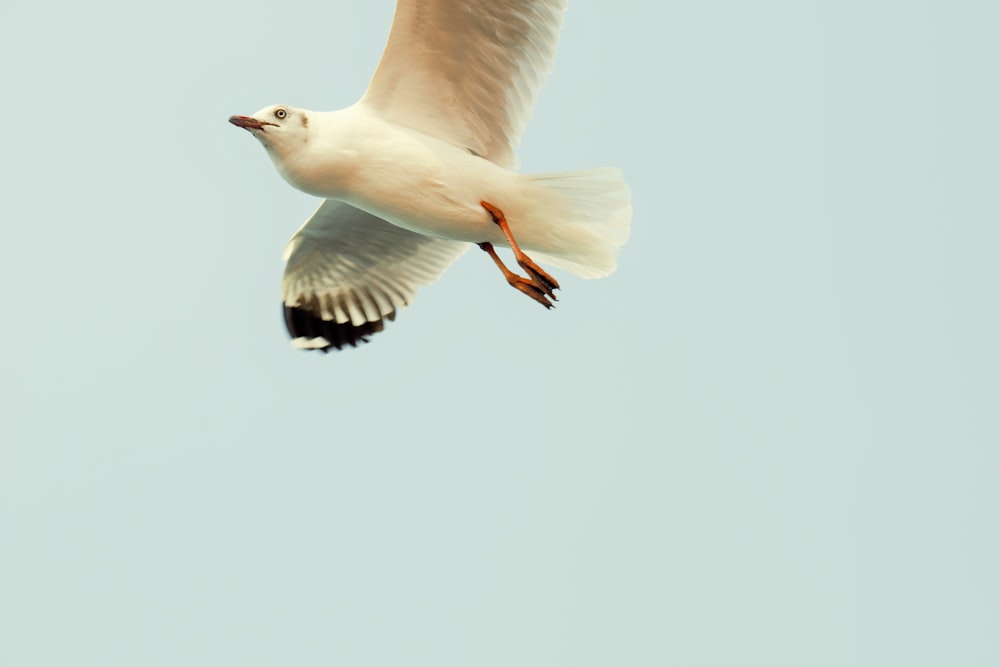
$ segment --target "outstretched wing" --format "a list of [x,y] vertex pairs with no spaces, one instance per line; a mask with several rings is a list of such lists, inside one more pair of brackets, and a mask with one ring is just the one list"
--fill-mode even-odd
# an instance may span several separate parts
[[380,62],[363,100],[390,122],[445,140],[506,167],[514,163],[514,150],[528,120],[541,85],[553,66],[556,46],[567,0],[398,0],[393,25]]
[[468,248],[470,244],[424,236],[393,225],[377,217],[340,201],[326,200],[290,241],[285,251],[286,267],[282,285],[285,323],[296,347],[326,350],[367,341],[367,337],[382,330],[386,319],[393,320],[397,309],[409,304],[419,287],[432,282]]

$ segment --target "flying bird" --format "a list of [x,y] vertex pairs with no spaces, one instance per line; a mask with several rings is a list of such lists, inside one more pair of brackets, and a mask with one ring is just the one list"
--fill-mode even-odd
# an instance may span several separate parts
[[[282,295],[285,323],[296,347],[326,351],[366,341],[413,299],[420,286],[433,282],[474,243],[489,255],[511,286],[549,309],[560,284],[538,262],[587,278],[605,277],[615,270],[617,253],[628,239],[632,211],[629,191],[618,169],[607,168],[544,174],[518,174],[515,151],[544,78],[551,72],[567,0],[398,0],[388,41],[368,89],[357,103],[340,111],[318,112],[282,105],[270,105],[250,116],[232,115],[229,122],[250,132],[261,142],[281,176],[297,189],[325,199],[308,221],[293,235],[286,248]],[[510,248],[521,273],[507,267],[495,248]]]

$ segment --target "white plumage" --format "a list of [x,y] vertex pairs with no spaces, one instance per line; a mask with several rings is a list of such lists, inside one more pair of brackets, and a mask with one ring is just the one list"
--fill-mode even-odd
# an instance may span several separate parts
[[[613,272],[618,249],[628,240],[631,209],[628,190],[617,169],[605,169],[529,176],[510,171],[516,160],[514,151],[544,79],[552,67],[566,0],[399,0],[388,43],[367,92],[356,105],[337,112],[315,112],[284,106],[266,107],[252,116],[234,116],[230,121],[249,130],[263,143],[280,174],[296,188],[327,199],[288,244],[282,292],[286,323],[297,346],[327,350],[365,340],[411,301],[419,287],[433,281],[474,242],[510,246],[500,224],[484,205],[499,208],[519,246],[537,259],[584,277],[600,277]],[[546,306],[556,283],[547,288],[530,269],[528,279],[508,277],[508,282]]]
[[515,149],[530,117],[538,92],[554,65],[557,41],[567,3],[563,0],[428,0],[398,0],[388,44],[363,100],[390,122],[459,145],[502,166],[513,166]]

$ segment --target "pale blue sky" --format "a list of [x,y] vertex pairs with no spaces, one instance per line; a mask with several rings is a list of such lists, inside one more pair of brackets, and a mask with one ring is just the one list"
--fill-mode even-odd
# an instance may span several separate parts
[[1000,237],[1000,10],[995,2],[661,2],[572,0],[556,63],[520,149],[526,172],[619,165],[634,190],[633,236],[612,279],[586,282],[561,273],[561,302],[551,313],[509,289],[484,254],[469,253],[366,348],[323,356],[289,348],[278,303],[283,244],[317,204],[281,180],[258,144],[225,120],[279,102],[320,110],[347,106],[363,93],[388,31],[393,2],[179,2],[6,3],[0,10],[0,55],[4,64],[0,279],[5,287],[0,381],[0,664],[15,666],[607,666],[994,665],[1000,663],[997,512]]

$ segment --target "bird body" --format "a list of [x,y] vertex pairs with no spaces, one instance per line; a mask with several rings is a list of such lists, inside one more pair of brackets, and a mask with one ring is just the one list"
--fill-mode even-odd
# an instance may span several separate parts
[[[566,269],[588,277],[610,269],[599,255],[610,246],[600,234],[602,224],[611,228],[605,233],[624,235],[629,211],[627,192],[615,169],[596,173],[604,179],[590,179],[599,187],[577,191],[575,200],[551,186],[563,180],[587,181],[586,173],[536,177],[516,173],[444,141],[385,121],[362,102],[341,111],[319,112],[283,107],[289,137],[274,131],[263,139],[278,172],[294,187],[315,196],[342,201],[407,230],[443,239],[508,246],[508,241],[479,202],[487,200],[505,212],[512,232],[524,249],[547,254],[568,254],[577,261],[554,261]],[[596,223],[573,209],[592,202],[596,197],[599,209]],[[260,110],[254,117],[273,115],[274,108]]]
[[294,187],[316,196],[341,200],[406,229],[438,237],[472,242],[485,241],[506,242],[479,202],[485,199],[514,203],[518,188],[516,174],[443,141],[387,122],[360,103],[344,110],[324,113],[289,110],[290,115],[308,114],[309,124],[301,132],[312,137],[268,152],[280,174]]
[[[559,284],[524,253],[583,277],[602,277],[614,271],[618,249],[628,240],[631,208],[629,191],[617,169],[598,169],[550,174],[522,174],[511,170],[514,146],[527,119],[535,93],[551,65],[566,0],[399,0],[390,39],[369,89],[358,103],[340,111],[318,112],[281,105],[267,106],[251,116],[234,116],[229,121],[252,132],[265,147],[277,170],[292,186],[326,201],[289,242],[283,293],[286,323],[297,346],[327,350],[353,344],[382,329],[384,319],[393,319],[397,308],[407,305],[419,286],[432,281],[474,242],[491,254],[510,284],[549,308]],[[510,247],[528,279],[508,271],[493,249],[493,245]]]

